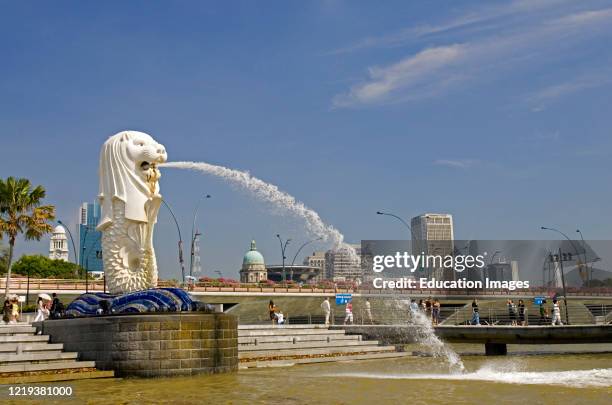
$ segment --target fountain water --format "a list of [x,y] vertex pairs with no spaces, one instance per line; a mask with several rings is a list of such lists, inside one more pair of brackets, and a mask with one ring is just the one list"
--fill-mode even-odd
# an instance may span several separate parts
[[270,203],[282,210],[297,216],[305,220],[307,231],[315,237],[321,237],[323,241],[331,242],[334,249],[346,249],[352,256],[356,256],[355,250],[349,245],[344,242],[344,236],[336,228],[323,222],[318,214],[290,195],[274,185],[252,176],[249,172],[231,169],[222,166],[214,165],[203,162],[170,162],[159,165],[168,168],[176,168],[194,170],[219,177],[252,193],[259,199]]
[[421,310],[414,312],[410,310],[410,300],[402,299],[398,297],[387,300],[390,312],[394,313],[393,322],[397,322],[406,319],[409,313],[410,315],[407,325],[415,327],[412,336],[416,342],[429,348],[433,357],[440,357],[445,359],[449,366],[450,373],[461,373],[465,371],[464,365],[458,354],[437,336],[432,325],[431,318],[427,317]]

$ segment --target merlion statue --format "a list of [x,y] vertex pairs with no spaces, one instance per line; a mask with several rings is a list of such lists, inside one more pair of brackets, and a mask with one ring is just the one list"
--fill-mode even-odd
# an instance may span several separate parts
[[153,232],[161,202],[158,181],[161,175],[156,165],[166,161],[167,155],[164,147],[147,134],[135,131],[123,131],[110,137],[103,145],[100,156],[99,171],[99,199],[101,207],[101,218],[96,229],[102,232],[102,242],[103,262],[107,285],[111,294],[121,294],[156,287],[158,276],[155,253],[153,246]]

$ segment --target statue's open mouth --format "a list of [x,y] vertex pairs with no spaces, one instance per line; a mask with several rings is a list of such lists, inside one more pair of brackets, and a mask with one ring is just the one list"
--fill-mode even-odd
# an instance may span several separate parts
[[140,166],[143,171],[147,171],[151,168],[151,164],[149,162],[145,161],[143,161]]

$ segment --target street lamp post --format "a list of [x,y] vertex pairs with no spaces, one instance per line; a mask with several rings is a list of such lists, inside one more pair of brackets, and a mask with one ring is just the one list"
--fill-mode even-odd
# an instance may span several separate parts
[[178,248],[179,262],[181,270],[181,281],[180,285],[184,284],[185,276],[185,272],[183,254],[183,242],[180,227],[172,209],[166,201],[162,199],[162,202],[166,207],[170,213],[174,221],[177,228],[179,240],[178,243]]
[[290,238],[288,239],[284,242],[283,241],[279,234],[275,235],[279,240],[281,249],[282,257],[282,277],[283,283],[286,283],[286,279],[285,262],[286,258],[285,253],[287,245],[288,245],[291,240]]
[[320,238],[313,239],[302,244],[298,250],[297,251],[292,261],[291,265],[293,266],[297,257],[303,248],[308,245],[316,241],[324,240],[323,239],[323,237],[318,237]]
[[81,247],[80,258],[80,262],[86,267],[84,268],[86,275],[86,279],[87,277],[87,272],[88,262],[85,254],[86,250],[86,237],[88,233],[89,228],[85,226],[85,231],[82,238],[82,242],[83,246]]
[[[379,215],[389,216],[394,218],[400,221],[410,232],[412,240],[416,241],[418,240],[415,235],[412,228],[411,227],[404,219],[397,215],[390,213],[379,211],[377,211],[376,214]],[[427,272],[427,276],[429,277],[429,269]],[[414,253],[415,248],[414,246],[412,248]]]
[[60,220],[56,221],[65,228],[68,233],[70,237],[73,248],[73,251],[75,256],[74,261],[75,259],[75,264],[77,264],[77,252],[73,237],[71,232],[67,225],[66,225]]
[[377,211],[376,214],[389,216],[397,219],[398,220],[410,231],[412,239],[417,240],[411,227],[406,221],[397,215],[380,211]]
[[195,230],[196,224],[197,216],[200,205],[203,200],[211,198],[212,195],[206,194],[201,197],[196,206],[194,213],[192,225],[191,235],[190,264],[189,269],[189,273],[190,277],[193,276],[193,267],[195,243],[196,237],[200,234]]
[[586,243],[584,239],[583,235],[580,229],[577,229],[576,232],[580,234],[581,239],[583,247],[584,263],[587,273],[587,287],[590,287],[590,284],[591,272],[589,268],[588,263],[586,249]]
[[294,279],[293,272],[293,268],[295,261],[300,253],[304,247],[316,241],[324,240],[323,239],[323,237],[318,237],[320,238],[313,239],[302,244],[299,248],[294,256],[294,257],[291,264],[291,277],[292,281]]
[[[563,266],[562,253],[561,248],[559,248],[559,261],[560,265],[561,277],[563,291],[566,316],[567,323],[570,324],[568,309],[567,300],[566,286],[565,282]],[[574,249],[578,258],[580,255],[576,247],[571,239],[564,233],[557,229],[541,226],[541,230],[547,230],[555,232],[560,234],[568,240]]]

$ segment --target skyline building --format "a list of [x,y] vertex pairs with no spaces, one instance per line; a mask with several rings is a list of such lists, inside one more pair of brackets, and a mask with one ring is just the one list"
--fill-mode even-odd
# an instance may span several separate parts
[[67,262],[69,259],[69,255],[68,242],[65,229],[62,225],[58,225],[52,230],[52,235],[50,239],[49,250],[49,258],[55,260],[62,260]]
[[96,230],[101,214],[101,210],[98,201],[91,203],[84,202],[81,206],[79,212],[79,265],[84,269],[90,272],[103,272],[102,250],[101,239],[102,233]]
[[[435,213],[425,213],[411,219],[413,255],[439,255],[443,257],[447,255],[453,255],[454,251],[454,240],[453,219],[451,214]],[[427,269],[431,277],[447,280],[455,279],[456,275],[454,269],[434,268]]]
[[265,282],[267,279],[267,271],[263,255],[257,250],[255,240],[252,240],[250,250],[246,252],[243,258],[243,262],[242,267],[239,272],[240,274],[240,283],[252,283]]
[[326,270],[326,264],[325,258],[326,252],[322,251],[315,251],[310,255],[305,257],[303,261],[303,265],[308,266],[313,268],[317,268],[321,271],[319,271],[320,278],[324,278]]
[[355,249],[357,256],[353,257],[347,248],[341,248],[337,250],[328,250],[325,254],[325,278],[335,281],[355,281],[359,282],[363,281],[363,272],[361,266],[361,245],[357,244],[350,244]]

